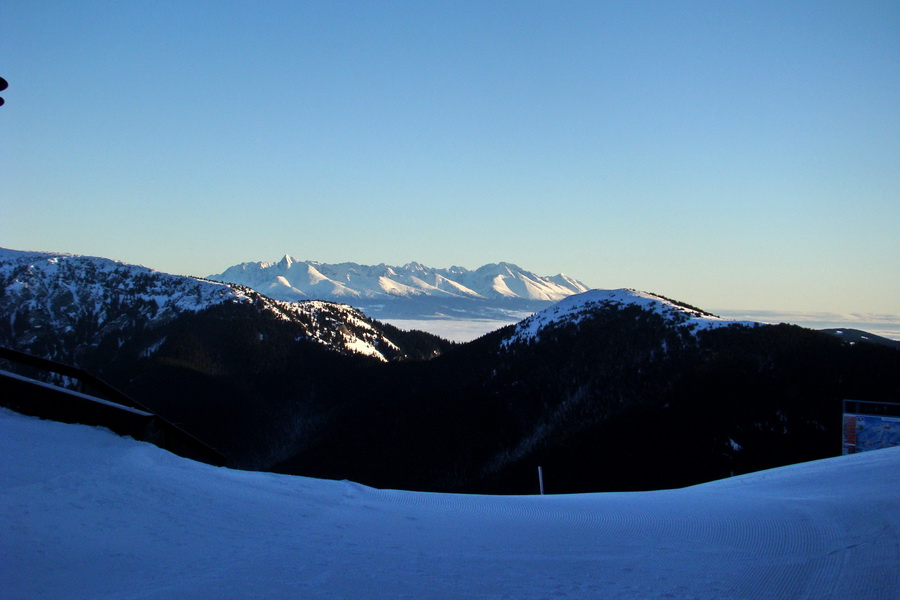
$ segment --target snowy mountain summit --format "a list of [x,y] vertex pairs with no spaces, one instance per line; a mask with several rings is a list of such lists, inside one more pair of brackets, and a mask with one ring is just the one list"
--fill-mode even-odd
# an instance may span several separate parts
[[505,340],[505,345],[517,342],[524,342],[538,339],[544,329],[567,323],[575,325],[598,310],[634,306],[661,316],[668,325],[683,328],[693,333],[701,330],[726,326],[740,325],[753,326],[759,324],[751,321],[739,321],[722,318],[694,307],[657,295],[632,289],[621,289],[605,290],[595,289],[579,294],[567,297],[551,307],[537,313],[518,323],[512,335]]
[[530,312],[572,295],[588,291],[587,285],[563,274],[547,277],[539,276],[510,263],[487,264],[474,270],[456,266],[445,269],[431,268],[414,261],[402,266],[379,265],[369,266],[352,263],[329,264],[312,261],[303,261],[286,255],[278,262],[246,262],[229,268],[220,274],[210,275],[209,279],[248,286],[272,298],[287,301],[318,299],[349,303],[371,314],[381,316],[414,313],[432,316],[484,316],[486,312],[495,315],[502,310]]

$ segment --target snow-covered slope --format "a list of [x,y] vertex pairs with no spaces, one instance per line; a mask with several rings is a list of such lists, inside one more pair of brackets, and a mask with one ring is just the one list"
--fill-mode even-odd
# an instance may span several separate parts
[[88,311],[101,314],[110,309],[105,304],[126,301],[144,304],[142,312],[150,319],[164,320],[179,312],[201,310],[218,303],[229,301],[248,301],[247,294],[240,290],[220,283],[162,273],[146,267],[127,264],[105,258],[0,249],[0,281],[4,294],[4,302],[30,312],[49,316],[65,306],[64,314]]
[[505,344],[538,339],[543,328],[564,323],[576,324],[598,310],[617,307],[634,306],[659,314],[671,325],[685,328],[693,332],[717,327],[737,325],[757,325],[753,322],[724,319],[690,306],[673,301],[660,296],[631,289],[598,290],[598,289],[567,297],[551,307],[529,317],[518,324],[510,337],[505,340]]
[[415,262],[400,267],[387,265],[367,266],[354,263],[327,264],[311,261],[301,261],[286,255],[278,263],[246,262],[229,268],[222,273],[210,276],[210,279],[245,285],[274,298],[291,301],[313,298],[351,302],[355,299],[387,299],[423,297],[493,300],[514,298],[533,301],[552,302],[588,289],[585,285],[564,275],[541,277],[508,263],[489,264],[472,271],[459,267],[444,269],[430,268]]
[[[0,587],[4,600],[41,598],[96,599],[317,598],[565,598],[826,599],[883,600],[896,597],[900,580],[900,484],[894,475],[900,468],[900,447],[797,465],[678,490],[651,492],[519,497],[450,495],[378,490],[351,483],[216,468],[182,459],[150,445],[119,437],[101,429],[41,421],[0,409]],[[552,490],[552,472],[544,475]]]
[[289,303],[268,298],[247,287],[167,274],[146,267],[127,264],[103,258],[0,249],[0,343],[49,358],[72,361],[79,347],[95,345],[108,338],[116,338],[120,344],[137,329],[157,327],[184,313],[197,312],[222,304],[233,303],[245,304],[279,319],[301,324],[307,338],[329,346],[339,351],[365,354],[384,359],[384,351],[397,348],[364,315],[349,306],[319,301]]

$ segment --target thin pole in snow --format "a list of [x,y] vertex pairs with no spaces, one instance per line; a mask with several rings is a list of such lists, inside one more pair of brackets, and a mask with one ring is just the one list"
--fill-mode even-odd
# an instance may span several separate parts
[[540,486],[540,495],[544,495],[544,487],[542,471],[542,467],[538,465],[539,488]]

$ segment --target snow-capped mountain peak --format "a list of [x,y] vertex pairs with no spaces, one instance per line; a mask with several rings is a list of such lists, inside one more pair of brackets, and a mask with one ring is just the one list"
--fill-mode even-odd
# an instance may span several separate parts
[[[544,302],[555,302],[568,296],[586,291],[588,287],[573,278],[560,274],[549,277],[538,276],[511,263],[504,262],[485,265],[473,271],[455,266],[448,269],[431,268],[417,262],[411,262],[401,266],[380,265],[368,266],[351,263],[329,264],[310,261],[301,261],[287,255],[278,263],[242,263],[210,277],[214,280],[245,285],[276,299],[291,301],[313,298],[327,300],[353,298],[378,299],[417,298],[427,297],[490,300],[522,300]],[[309,277],[301,275],[297,268],[302,264],[306,264]]]
[[737,325],[758,325],[754,322],[725,319],[688,305],[671,300],[661,296],[628,288],[606,290],[596,289],[565,298],[553,306],[535,314],[518,323],[512,335],[504,341],[505,346],[512,343],[539,339],[542,329],[565,322],[577,324],[598,309],[637,306],[645,310],[658,313],[671,325],[686,328],[693,332],[717,327]]

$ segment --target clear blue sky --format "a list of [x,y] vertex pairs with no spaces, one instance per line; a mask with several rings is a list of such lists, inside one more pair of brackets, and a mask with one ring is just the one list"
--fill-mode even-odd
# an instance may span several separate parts
[[711,308],[900,313],[900,2],[770,2],[516,2],[78,1],[1,0],[0,5],[0,74],[10,82],[0,114],[0,246],[105,256],[177,273],[206,275],[243,261],[276,260],[285,253],[320,261],[400,264],[413,260],[437,267],[511,261],[542,275],[565,272],[595,287],[635,287]]

